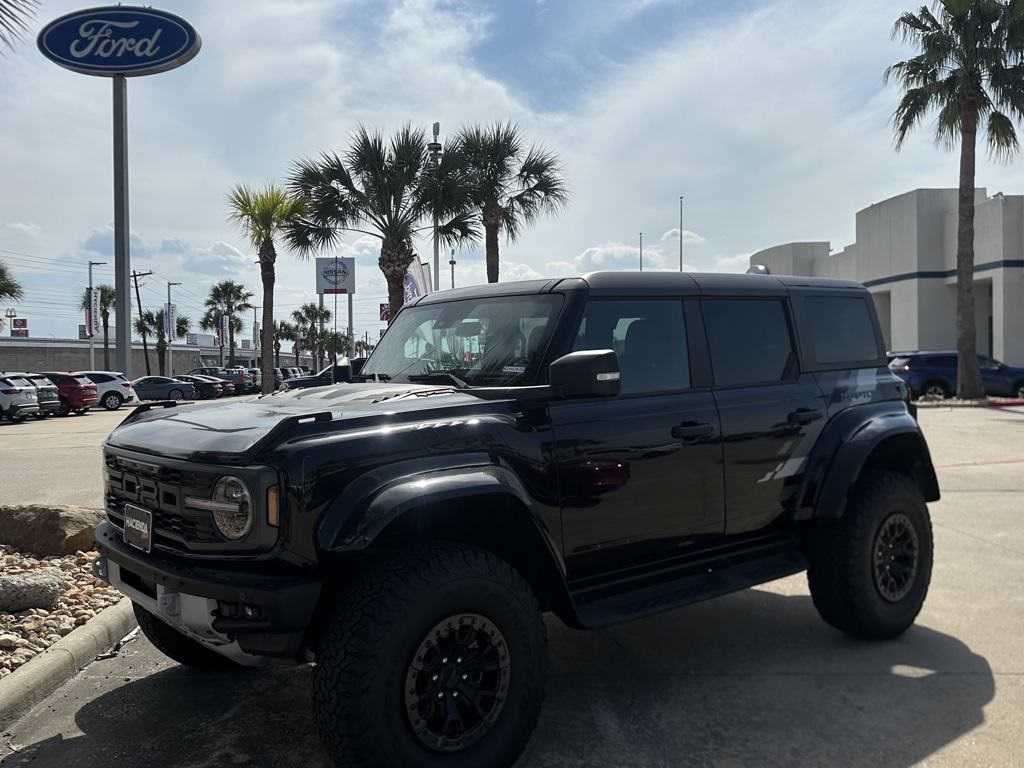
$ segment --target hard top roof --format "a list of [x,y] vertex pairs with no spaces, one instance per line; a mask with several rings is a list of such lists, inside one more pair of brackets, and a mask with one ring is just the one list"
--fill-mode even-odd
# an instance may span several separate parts
[[463,299],[543,294],[558,291],[589,290],[590,294],[598,295],[679,293],[697,295],[785,295],[790,288],[808,287],[822,289],[867,291],[860,283],[837,279],[779,275],[721,273],[604,271],[587,273],[579,277],[558,278],[487,284],[441,291],[423,297],[412,303],[419,305]]

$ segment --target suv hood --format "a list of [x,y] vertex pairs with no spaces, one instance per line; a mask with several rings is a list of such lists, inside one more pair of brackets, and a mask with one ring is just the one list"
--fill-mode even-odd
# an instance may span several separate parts
[[106,442],[109,446],[183,459],[210,459],[234,462],[248,461],[287,435],[300,434],[300,430],[323,429],[311,426],[312,422],[342,422],[338,427],[343,429],[367,418],[402,418],[403,413],[431,410],[441,407],[476,404],[486,406],[486,402],[450,387],[416,384],[367,383],[363,384],[343,384],[285,392],[241,402],[178,406],[135,411],[111,433]]

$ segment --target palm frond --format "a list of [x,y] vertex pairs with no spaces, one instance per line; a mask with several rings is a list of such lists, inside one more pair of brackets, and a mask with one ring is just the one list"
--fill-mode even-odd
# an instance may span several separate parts
[[24,290],[22,286],[12,275],[5,263],[0,262],[0,300],[19,301],[24,297]]
[[30,22],[35,18],[35,13],[40,4],[39,0],[0,0],[0,45],[13,49],[16,42],[22,40],[29,27]]
[[986,131],[986,140],[990,156],[995,160],[1002,162],[1008,162],[1016,155],[1019,150],[1018,138],[1012,120],[1006,115],[993,109],[988,116]]

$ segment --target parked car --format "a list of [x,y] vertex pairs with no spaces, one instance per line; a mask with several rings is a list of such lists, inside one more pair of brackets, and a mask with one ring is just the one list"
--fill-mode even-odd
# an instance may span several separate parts
[[[142,411],[113,430],[104,444],[106,519],[96,527],[95,574],[131,598],[141,630],[158,650],[181,664],[202,668],[313,660],[311,714],[330,756],[338,766],[511,766],[525,747],[542,711],[548,664],[546,610],[573,628],[595,629],[691,604],[806,571],[810,600],[784,619],[790,626],[807,618],[812,605],[829,625],[861,640],[893,640],[913,625],[927,596],[934,559],[928,503],[940,496],[926,440],[907,404],[907,385],[888,370],[874,301],[863,285],[839,280],[781,276],[606,272],[566,279],[489,285],[432,293],[401,309],[353,384],[283,393],[273,402],[232,402],[216,408]],[[800,629],[764,635],[752,644],[765,657]],[[866,653],[861,645],[828,641],[828,652],[853,659]],[[729,638],[727,612],[750,604],[738,599],[716,613],[722,638]],[[561,656],[577,637],[558,631]],[[668,763],[707,762],[680,754]],[[769,610],[747,619],[777,620]],[[623,673],[622,686],[644,684]],[[178,690],[173,678],[151,681]]]
[[195,386],[188,382],[163,376],[146,376],[134,380],[133,384],[140,400],[172,400],[195,399]]
[[274,381],[275,389],[278,389],[282,386],[285,376],[282,368],[276,367],[273,370]]
[[335,383],[347,382],[359,373],[366,358],[358,358],[350,360],[347,364],[333,366],[334,370],[332,375],[332,366],[326,367],[316,375],[295,377],[288,380],[281,385],[283,390],[293,390],[328,385]]
[[189,370],[188,375],[207,375],[230,381],[234,386],[234,392],[238,394],[243,394],[249,391],[252,386],[251,377],[244,369],[238,368],[208,367],[204,367]]
[[96,385],[100,404],[107,410],[117,410],[125,403],[130,403],[138,400],[137,394],[131,383],[122,373],[110,371],[83,371],[76,375],[85,376]]
[[35,387],[37,401],[39,408],[38,412],[34,414],[37,418],[42,419],[55,413],[59,410],[60,402],[57,386],[45,376],[37,373],[11,372],[0,372],[0,375],[11,376],[26,380]]
[[211,377],[183,374],[176,377],[178,380],[187,382],[194,385],[197,400],[198,399],[214,399],[223,396],[223,388],[220,380]]
[[[954,351],[916,351],[898,353],[889,363],[890,370],[907,383],[914,397],[925,396],[947,398],[956,393],[958,354]],[[1010,366],[985,355],[978,355],[983,385],[987,394],[993,396],[1024,398],[1024,368]]]
[[71,412],[82,415],[99,402],[98,389],[92,381],[83,375],[69,372],[41,372],[57,386],[60,403],[56,413],[61,416],[68,416]]
[[35,415],[39,413],[36,387],[28,380],[18,375],[6,375],[0,375],[0,416],[4,416],[14,423],[22,421],[29,415]]
[[252,381],[252,389],[255,393],[261,391],[262,385],[262,371],[258,368],[250,368],[246,369],[249,374]]

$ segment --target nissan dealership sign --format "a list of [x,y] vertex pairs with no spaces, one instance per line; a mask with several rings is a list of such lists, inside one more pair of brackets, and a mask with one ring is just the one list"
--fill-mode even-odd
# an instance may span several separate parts
[[316,258],[317,277],[316,288],[318,294],[355,294],[355,259],[351,257]]
[[81,10],[62,16],[47,24],[38,36],[37,44],[44,56],[61,66],[79,73],[100,76],[139,76],[153,74],[175,68],[189,61],[199,52],[201,41],[199,35],[189,23],[174,15],[157,9],[126,6],[115,6]]

